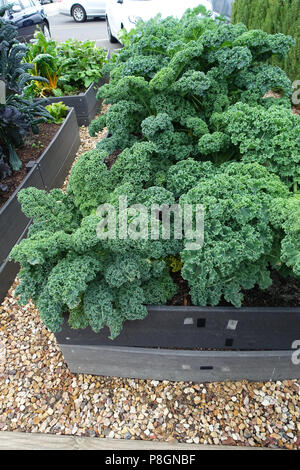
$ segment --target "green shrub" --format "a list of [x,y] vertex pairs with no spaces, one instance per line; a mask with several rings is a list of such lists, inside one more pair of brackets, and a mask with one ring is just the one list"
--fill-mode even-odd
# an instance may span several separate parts
[[272,34],[277,33],[281,33],[292,36],[296,41],[296,45],[292,48],[287,57],[282,58],[278,57],[272,59],[272,63],[281,67],[287,74],[292,81],[300,79],[300,68],[299,64],[300,48],[300,0],[235,0],[233,5],[232,18],[232,23],[244,23],[250,29],[260,29]]

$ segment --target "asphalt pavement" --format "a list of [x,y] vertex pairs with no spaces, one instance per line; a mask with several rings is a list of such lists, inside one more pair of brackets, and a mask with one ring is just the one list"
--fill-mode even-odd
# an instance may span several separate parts
[[59,3],[44,4],[43,7],[47,13],[50,25],[50,29],[52,38],[59,42],[61,42],[71,38],[73,39],[86,40],[95,40],[97,46],[111,50],[122,47],[120,44],[112,44],[109,42],[107,34],[106,21],[100,18],[88,20],[83,23],[76,23],[71,16],[62,15],[58,13]]

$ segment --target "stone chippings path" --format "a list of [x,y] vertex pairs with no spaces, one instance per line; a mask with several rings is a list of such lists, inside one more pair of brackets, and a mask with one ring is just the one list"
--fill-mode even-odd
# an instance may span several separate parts
[[[13,295],[14,285],[0,307],[0,431],[17,431],[144,440],[175,441],[188,443],[300,449],[300,379],[273,383],[230,382],[208,384],[178,383],[99,377],[81,374],[75,375],[70,372],[56,343],[55,336],[44,327],[33,304],[20,307]],[[95,146],[96,139],[90,139],[86,128],[80,128],[82,143],[77,156]]]

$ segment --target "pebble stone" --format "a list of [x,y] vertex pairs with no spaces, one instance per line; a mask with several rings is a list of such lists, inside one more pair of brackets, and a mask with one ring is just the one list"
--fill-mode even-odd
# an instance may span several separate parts
[[[251,383],[247,381],[199,384],[192,383],[100,377],[80,374],[75,375],[70,372],[57,345],[55,337],[42,323],[37,310],[32,303],[19,307],[13,293],[17,280],[0,307],[0,431],[38,432],[82,436],[105,437],[120,439],[189,442],[197,444],[207,444],[296,449],[300,449],[300,380],[293,380],[259,383]],[[104,136],[105,132],[91,140],[86,128],[80,128],[82,144],[76,157],[94,147],[96,142]]]

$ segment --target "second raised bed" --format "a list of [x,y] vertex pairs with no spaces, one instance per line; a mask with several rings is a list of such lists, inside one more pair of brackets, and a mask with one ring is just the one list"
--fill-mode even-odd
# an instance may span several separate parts
[[99,83],[92,83],[85,93],[81,93],[77,95],[72,96],[52,97],[48,99],[50,103],[58,102],[62,102],[69,107],[73,107],[75,111],[77,120],[79,126],[85,125],[83,126],[88,126],[100,109],[101,105],[101,100],[97,100],[96,96],[99,87],[106,83],[107,79],[100,79]]

